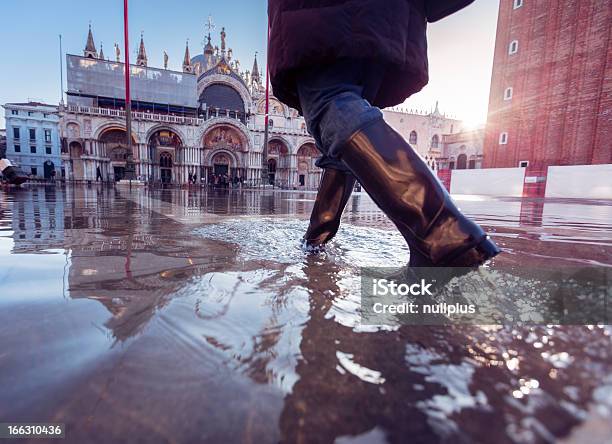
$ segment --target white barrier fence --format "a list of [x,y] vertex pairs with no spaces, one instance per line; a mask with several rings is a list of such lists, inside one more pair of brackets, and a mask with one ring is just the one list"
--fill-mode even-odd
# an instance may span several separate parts
[[550,166],[548,170],[545,197],[549,198],[581,198],[604,199],[612,199],[612,164],[604,164],[600,165],[555,166]]
[[523,190],[525,174],[525,168],[496,168],[492,169],[478,169],[452,170],[450,190],[451,194],[463,194],[518,197],[523,196]]
[[502,168],[480,169],[452,170],[450,182],[450,193],[456,195],[482,195],[508,197],[534,196],[528,190],[527,186],[542,181],[545,186],[544,195],[538,194],[542,197],[553,198],[612,199],[612,164],[603,164],[599,165],[553,166],[548,167],[547,173],[539,173],[531,172],[530,176],[526,177],[526,168]]

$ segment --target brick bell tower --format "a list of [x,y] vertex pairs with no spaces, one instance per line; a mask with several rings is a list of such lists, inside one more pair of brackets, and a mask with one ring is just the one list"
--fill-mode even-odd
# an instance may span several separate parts
[[498,21],[484,150],[484,168],[526,166],[531,169],[544,171],[549,165],[579,165],[612,163],[612,47],[610,25],[612,21],[612,1],[586,0],[500,0]]

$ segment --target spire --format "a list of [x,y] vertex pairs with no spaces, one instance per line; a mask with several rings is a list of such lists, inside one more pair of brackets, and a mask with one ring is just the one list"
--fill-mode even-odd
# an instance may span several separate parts
[[99,58],[103,60],[105,59],[103,49],[103,45],[101,41],[100,46],[101,50],[100,48]]
[[212,35],[208,34],[207,39],[207,43],[204,48],[204,53],[207,54],[211,54],[211,56],[214,52],[214,48],[212,44],[211,43],[211,36]]
[[91,25],[90,23],[89,25],[89,29],[86,46],[84,50],[84,57],[89,58],[98,58],[98,54],[95,45],[92,32]]
[[144,44],[143,35],[142,31],[141,33],[141,39],[138,52],[136,63],[136,65],[146,67],[147,65],[147,59],[146,52]]
[[187,38],[186,45],[184,58],[183,65],[183,72],[188,73],[193,73],[193,67],[191,63],[191,59],[190,54],[189,47],[188,45],[189,41]]
[[259,71],[257,59],[257,52],[255,52],[255,56],[252,70],[251,71],[251,81],[252,83],[256,82],[256,83],[260,84],[261,82],[259,74]]
[[[212,67],[213,63],[213,57],[215,49],[211,43],[211,32],[215,29],[215,25],[213,21],[211,16],[209,14],[208,20],[205,26],[208,32],[207,37],[207,42],[204,48],[204,66],[200,66],[200,64],[196,67],[196,71],[199,71],[199,67],[202,72],[206,71]],[[199,72],[196,73],[199,74]]]

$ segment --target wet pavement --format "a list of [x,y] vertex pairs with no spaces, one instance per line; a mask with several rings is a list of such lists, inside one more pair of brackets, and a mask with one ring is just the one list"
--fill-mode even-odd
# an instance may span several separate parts
[[[0,422],[61,422],[67,425],[66,442],[275,443],[363,443],[394,442],[437,443],[585,442],[612,442],[612,347],[610,326],[441,326],[367,327],[359,323],[359,271],[362,266],[404,266],[409,253],[398,233],[364,193],[350,199],[338,237],[323,253],[307,254],[299,247],[316,194],[307,192],[215,190],[163,190],[95,188],[26,187],[20,190],[0,190]],[[460,207],[484,226],[504,250],[487,268],[530,269],[586,265],[612,267],[612,201],[528,200],[457,196]]]

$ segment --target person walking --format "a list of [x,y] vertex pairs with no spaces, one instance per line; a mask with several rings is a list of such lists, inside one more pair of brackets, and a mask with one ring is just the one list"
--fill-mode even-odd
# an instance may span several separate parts
[[396,105],[423,88],[428,82],[426,27],[428,22],[435,22],[467,6],[474,0],[302,0],[269,0],[269,71],[275,97],[302,114],[322,156],[317,163],[324,171],[304,242],[309,248],[323,245],[336,235],[342,213],[356,180],[397,227],[410,247],[410,266],[477,266],[501,251],[479,226],[461,213],[437,178],[406,140],[385,122],[380,108]]

